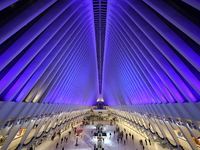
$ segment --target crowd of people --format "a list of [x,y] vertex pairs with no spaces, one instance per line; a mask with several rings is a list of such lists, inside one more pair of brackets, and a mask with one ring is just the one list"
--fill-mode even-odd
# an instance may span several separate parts
[[[120,140],[125,146],[126,144],[129,136],[132,140],[133,142],[134,140],[134,135],[130,133],[127,133],[125,128],[124,127],[124,131],[119,132],[117,138],[117,143],[120,143]],[[145,147],[143,143],[143,140],[141,139],[140,138],[139,142],[143,150],[145,149]],[[150,139],[145,139],[146,146],[147,144],[148,146],[148,141],[150,146],[151,144],[151,143]],[[114,131],[114,136],[116,132],[117,131]],[[119,128],[118,126],[117,128]]]
[[[124,127],[123,131],[119,132],[119,128],[117,124],[116,127],[117,130],[114,130],[112,134],[112,132],[108,133],[110,136],[111,137],[113,133],[114,136],[117,135],[116,138],[117,136],[117,141],[118,145],[120,143],[124,143],[122,144],[126,145],[128,141],[128,139],[131,139],[134,143],[134,136],[133,132],[132,134],[127,132],[125,128]],[[142,149],[145,150],[145,147],[142,139],[140,139],[139,141],[139,145],[140,144]],[[151,143],[150,139],[145,138],[145,140],[144,140],[146,145],[149,145],[147,144],[151,145]],[[97,130],[102,132],[103,127],[97,127]],[[97,148],[96,144],[94,144],[94,150],[98,149]],[[91,132],[93,136],[93,131],[94,133],[93,129]],[[104,143],[104,139],[103,137],[103,141]],[[137,148],[136,150],[138,150]]]
[[[102,143],[104,143],[104,139],[105,137],[105,139],[110,137],[111,139],[114,136],[117,143],[120,144],[126,145],[131,141],[136,142],[138,141],[134,141],[134,136],[133,132],[128,132],[128,130],[126,128],[122,129],[120,129],[118,125],[116,125],[116,129],[114,131],[106,133],[106,136],[104,137],[102,135]],[[54,141],[54,139],[56,136],[59,137],[57,141],[56,139],[56,143],[55,148],[58,149],[64,150],[65,149],[64,145],[67,143],[70,136],[70,135],[74,133],[75,136],[77,128],[72,126],[72,128],[69,132],[68,130],[68,134],[62,135],[63,134],[59,131],[60,132],[56,132],[51,136],[51,140]],[[140,148],[141,149],[145,150],[146,145],[151,145],[151,143],[150,139],[146,139],[148,138],[144,139],[141,139],[139,140]],[[91,130],[92,135],[92,137],[94,132],[102,134],[104,129],[104,126],[102,125],[96,127],[96,130]],[[94,143],[94,150],[97,150],[99,148],[97,143]],[[104,144],[102,144],[101,150],[104,149]],[[134,149],[137,150],[139,149]],[[82,127],[81,125],[80,127]]]
[[[67,143],[68,139],[68,137],[66,135],[63,139],[63,136],[61,139],[61,134],[59,134],[59,140],[56,144],[56,150],[58,148],[59,144],[59,142],[61,146],[64,142]],[[69,131],[69,137],[71,133]],[[62,147],[62,150],[64,150],[64,147]]]

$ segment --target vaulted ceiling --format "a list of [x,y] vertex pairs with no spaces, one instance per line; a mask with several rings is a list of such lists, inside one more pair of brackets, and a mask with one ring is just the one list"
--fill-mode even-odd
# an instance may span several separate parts
[[28,1],[24,0],[18,1],[4,1],[0,3],[1,28],[0,33],[0,97],[1,101],[8,101],[34,103],[50,103],[94,105],[98,97],[102,97],[108,105],[122,105],[179,103],[198,102],[200,99],[200,31],[200,21],[199,2],[175,0],[165,0],[161,1],[153,0],[74,0],[56,0],[46,1],[36,0]]

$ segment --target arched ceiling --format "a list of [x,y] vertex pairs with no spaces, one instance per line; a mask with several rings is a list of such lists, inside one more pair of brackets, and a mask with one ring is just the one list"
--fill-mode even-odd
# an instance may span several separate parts
[[100,95],[108,105],[162,104],[169,103],[179,103],[198,102],[200,99],[200,56],[200,26],[199,19],[200,14],[198,8],[199,2],[195,5],[190,1],[184,2],[179,0],[175,1],[171,0],[167,1],[145,0],[92,0],[79,0],[69,1],[61,0],[41,1],[37,0],[29,1],[22,0],[20,1],[5,1],[0,3],[1,14],[0,44],[0,97],[1,101],[8,101],[34,103],[57,103],[62,104],[93,105]]

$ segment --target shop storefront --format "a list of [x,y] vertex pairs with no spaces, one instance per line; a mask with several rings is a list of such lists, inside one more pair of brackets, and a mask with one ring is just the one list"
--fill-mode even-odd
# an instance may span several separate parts
[[26,129],[23,129],[21,127],[15,137],[16,138],[18,138],[24,135],[26,131]]

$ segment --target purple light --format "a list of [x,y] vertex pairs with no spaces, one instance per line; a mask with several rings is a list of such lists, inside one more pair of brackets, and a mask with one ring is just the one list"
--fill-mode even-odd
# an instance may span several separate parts
[[[0,58],[0,96],[2,101],[67,104],[84,105],[93,105],[98,97],[99,92],[107,105],[133,105],[144,104],[146,105],[174,103],[199,102],[200,92],[199,72],[200,63],[198,46],[200,42],[198,31],[200,31],[196,23],[189,19],[174,8],[161,1],[135,1],[111,0],[107,1],[99,0],[98,4],[90,0],[76,1],[58,1],[36,2],[3,25],[1,31],[0,40],[2,52]],[[2,3],[1,10],[16,2],[13,0],[11,1]],[[38,3],[42,4],[37,7]]]

